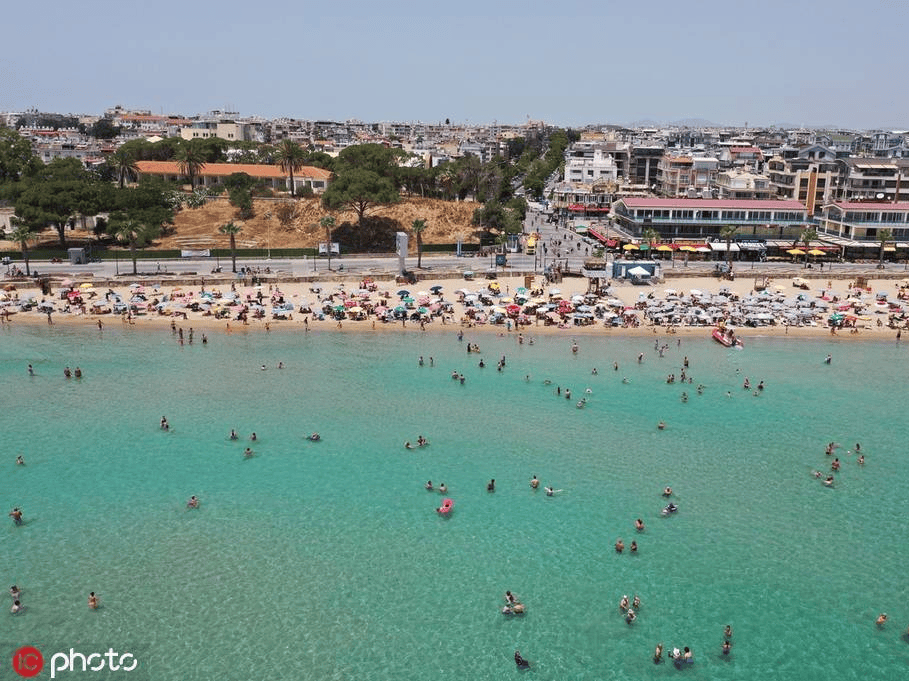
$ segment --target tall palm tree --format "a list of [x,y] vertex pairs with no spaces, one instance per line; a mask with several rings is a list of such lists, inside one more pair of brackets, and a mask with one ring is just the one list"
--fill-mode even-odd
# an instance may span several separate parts
[[284,138],[278,146],[275,153],[275,161],[288,175],[292,198],[295,197],[294,172],[302,167],[306,154],[304,150],[296,143],[288,138]]
[[659,237],[658,231],[651,227],[648,227],[642,230],[642,239],[648,243],[649,257],[653,258],[653,244]]
[[320,225],[326,229],[328,265],[328,270],[331,271],[331,252],[332,248],[331,237],[331,233],[336,221],[334,217],[329,215],[330,216],[323,216],[320,220]]
[[236,264],[236,235],[241,231],[242,226],[233,222],[229,222],[219,227],[219,232],[228,235],[230,240],[230,245],[232,264],[232,272],[237,273]]
[[26,276],[30,276],[30,271],[28,249],[28,241],[35,236],[28,225],[14,216],[11,220],[14,226],[14,229],[10,236],[12,240],[20,244],[22,251],[23,259],[26,265]]
[[879,260],[877,267],[879,269],[884,269],[884,256],[886,244],[889,241],[893,239],[893,232],[889,229],[882,229],[878,231],[877,236],[880,243]]
[[422,233],[427,227],[427,221],[424,219],[416,219],[412,222],[411,229],[416,238],[418,257],[418,263],[417,268],[421,270],[422,240]]
[[132,219],[127,219],[117,223],[113,230],[113,234],[118,240],[128,242],[130,249],[133,268],[133,275],[137,275],[137,257],[136,250],[139,245],[145,242],[148,233],[142,224]]
[[175,157],[179,166],[180,172],[190,179],[191,189],[195,189],[194,182],[196,177],[202,169],[205,163],[205,156],[201,149],[191,141],[182,144]]
[[720,229],[720,237],[726,240],[727,265],[730,271],[732,270],[731,259],[731,242],[739,227],[735,225],[727,225]]
[[119,186],[122,190],[126,182],[132,177],[138,176],[138,167],[132,153],[127,149],[121,147],[114,152],[110,157],[109,162],[118,177]]
[[805,249],[805,267],[807,267],[808,261],[808,250],[810,250],[810,245],[811,241],[816,240],[818,236],[816,229],[807,226],[802,232],[799,238],[799,240],[803,242]]

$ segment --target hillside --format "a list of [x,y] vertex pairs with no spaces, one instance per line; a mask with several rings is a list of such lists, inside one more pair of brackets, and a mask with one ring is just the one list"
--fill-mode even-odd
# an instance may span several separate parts
[[[370,250],[390,250],[394,245],[387,243],[389,233],[393,242],[393,231],[408,231],[414,219],[424,219],[428,223],[422,237],[424,243],[455,243],[459,238],[466,242],[475,240],[474,228],[470,225],[472,214],[479,204],[468,202],[451,202],[434,199],[406,198],[397,204],[378,208],[367,215],[373,230],[381,235],[376,243],[363,243]],[[255,216],[242,222],[242,230],[237,237],[237,246],[243,248],[263,247],[282,248],[316,247],[319,241],[325,241],[325,232],[318,222],[328,213],[322,208],[318,198],[289,201],[255,200],[254,205]],[[238,222],[235,209],[224,199],[216,199],[199,208],[182,210],[175,216],[175,229],[155,244],[156,249],[226,247],[229,242],[228,237],[218,233],[218,227],[230,221]],[[336,224],[333,236],[344,244],[356,239],[356,213],[349,211],[335,214]],[[278,217],[280,204],[293,207],[292,217],[283,224]],[[411,234],[411,246],[415,243]]]
[[[255,200],[254,217],[243,221],[237,220],[235,208],[225,199],[217,198],[200,208],[184,208],[176,214],[174,229],[148,247],[155,249],[200,249],[229,247],[229,237],[218,232],[220,226],[231,221],[242,223],[242,230],[236,238],[238,248],[315,248],[319,242],[325,240],[325,233],[318,221],[328,213],[322,209],[319,198],[291,200]],[[472,202],[452,202],[435,199],[403,198],[398,204],[378,208],[367,214],[370,238],[364,240],[356,227],[356,214],[352,211],[337,213],[333,239],[341,242],[343,253],[355,248],[371,251],[393,251],[395,231],[409,231],[414,219],[425,219],[428,225],[421,237],[425,244],[440,243],[455,243],[459,238],[466,243],[478,242],[478,236],[470,223],[474,210],[480,205]],[[58,245],[55,229],[47,229],[29,247],[54,247]],[[91,234],[79,231],[67,231],[67,237],[74,246],[92,240]],[[292,215],[285,225],[278,218],[281,203],[292,208]],[[20,250],[17,243],[0,241],[0,250]],[[415,252],[415,240],[411,234],[410,249]]]

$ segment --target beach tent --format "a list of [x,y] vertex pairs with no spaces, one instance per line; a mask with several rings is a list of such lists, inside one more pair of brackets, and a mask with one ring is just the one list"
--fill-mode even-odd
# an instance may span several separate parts
[[640,277],[646,276],[650,276],[650,272],[646,269],[640,266],[635,267],[630,269],[626,272],[630,275]]

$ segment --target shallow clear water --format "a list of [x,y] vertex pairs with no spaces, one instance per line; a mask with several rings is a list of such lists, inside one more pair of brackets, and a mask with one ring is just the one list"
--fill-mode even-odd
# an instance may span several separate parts
[[[547,337],[519,346],[515,339],[481,335],[459,342],[452,334],[210,333],[210,343],[179,346],[170,333],[114,328],[99,331],[37,327],[4,329],[0,337],[4,445],[0,497],[8,509],[21,504],[27,523],[1,529],[5,581],[21,585],[28,613],[7,619],[2,655],[28,642],[46,650],[84,647],[133,649],[154,679],[492,679],[515,673],[512,654],[519,647],[537,679],[659,679],[679,672],[650,660],[655,643],[692,648],[697,663],[683,672],[693,678],[894,679],[905,673],[909,650],[905,566],[909,553],[905,509],[909,470],[905,457],[906,345],[750,337],[745,350],[726,351],[708,339],[687,339],[658,358],[652,339],[582,338],[575,356],[566,337]],[[836,487],[828,490],[810,473],[830,468],[823,446],[832,439],[842,444]],[[447,519],[433,512],[442,496],[422,488],[427,479],[446,483],[456,508]],[[644,601],[634,626],[626,625],[617,608],[621,595],[638,593]],[[499,613],[506,588],[520,595],[527,615],[509,619]],[[661,490],[671,483],[680,513],[661,518]],[[687,355],[693,385],[666,385],[665,375],[679,372]],[[612,545],[618,536],[640,545],[639,555],[617,554]],[[720,656],[723,626],[735,627],[733,654]],[[563,492],[551,497],[528,486],[533,475]],[[759,397],[741,388],[745,376],[768,387]],[[92,589],[101,595],[103,608],[91,613],[84,602]],[[242,457],[250,432],[258,432],[254,459]],[[861,468],[849,450],[860,441],[868,462]],[[64,365],[83,368],[82,380],[62,378]],[[421,433],[432,443],[423,449],[403,449]],[[185,510],[190,494],[201,497],[202,509]],[[881,631],[873,623],[882,610],[891,620]],[[466,340],[479,343],[482,355],[467,355]],[[647,524],[641,535],[632,528],[637,516]],[[465,384],[450,379],[453,369],[465,373]],[[171,432],[157,427],[166,414]],[[316,430],[322,442],[305,441]]]

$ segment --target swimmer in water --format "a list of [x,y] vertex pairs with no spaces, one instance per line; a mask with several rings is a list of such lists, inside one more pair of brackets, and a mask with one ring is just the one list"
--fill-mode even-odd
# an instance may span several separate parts
[[254,456],[253,452],[250,448],[246,448],[244,452],[244,457],[246,458],[250,458]]
[[887,621],[888,617],[886,613],[881,613],[877,618],[875,623],[878,627],[882,627]]
[[535,475],[531,478],[530,484],[531,488],[535,490],[538,489],[539,483],[539,481]]
[[233,441],[238,440],[238,435],[234,429],[231,429],[229,436],[229,439]]
[[250,438],[251,441],[257,441],[257,434],[254,432],[252,432]]
[[17,507],[11,511],[8,515],[12,518],[15,525],[22,525],[23,522],[22,517],[23,515],[21,510]]
[[267,370],[267,368],[265,364],[262,364],[261,366],[261,370],[263,371]]
[[625,611],[629,608],[629,603],[628,596],[624,594],[619,603],[620,610]]
[[728,640],[724,640],[723,644],[722,645],[722,654],[724,655],[728,655],[731,651],[731,642]]
[[404,445],[406,449],[414,449],[414,446],[409,442],[411,441],[405,441]]
[[857,463],[860,465],[864,465],[865,461],[865,458],[863,454],[860,454],[857,460]]
[[23,611],[23,607],[18,599],[16,599],[13,604],[10,610],[11,614],[17,614]]
[[671,487],[668,486],[664,488],[663,493],[662,493],[664,497],[668,497],[672,495],[673,492]]
[[665,422],[661,421],[657,424],[658,429],[663,430],[667,427],[666,426]]
[[19,465],[25,465],[24,459],[22,455],[18,455],[16,459],[16,464]]
[[199,507],[199,502],[198,498],[194,495],[192,496],[191,496],[187,503],[187,507],[189,508],[193,508],[194,509]]
[[12,585],[9,590],[10,595],[15,599],[19,598],[21,593],[20,589],[15,585]]
[[632,554],[636,554],[637,552],[638,547],[637,546],[636,541],[633,540],[630,546],[630,551]]
[[431,491],[435,488],[433,488],[433,484],[431,480],[428,480],[426,484],[425,485],[425,489]]
[[514,654],[514,658],[516,666],[521,669],[525,669],[529,668],[530,664],[527,660],[522,657],[519,650],[516,650]]
[[636,620],[636,615],[633,609],[629,608],[626,614],[625,622],[630,625]]
[[162,416],[160,423],[160,428],[163,430],[169,430],[169,424],[166,418],[167,417]]
[[99,600],[97,596],[96,596],[94,592],[90,592],[88,599],[88,607],[93,610],[99,608]]
[[662,661],[663,649],[663,643],[661,642],[656,645],[653,657],[654,664],[658,664]]
[[428,444],[428,441],[421,435],[419,435],[417,441],[417,445],[421,447]]
[[321,438],[319,434],[315,432],[310,435],[308,439],[311,441],[315,442],[320,440]]
[[447,493],[448,489],[444,482],[442,482],[439,487],[439,492],[443,494]]
[[495,479],[491,479],[487,485],[487,488],[486,488],[488,492],[494,492],[495,490]]
[[641,532],[645,531],[645,526],[643,521],[641,520],[643,519],[638,518],[635,522],[635,527],[636,531]]
[[615,549],[617,553],[621,553],[623,552],[625,547],[624,543],[620,537],[616,542],[615,545]]

